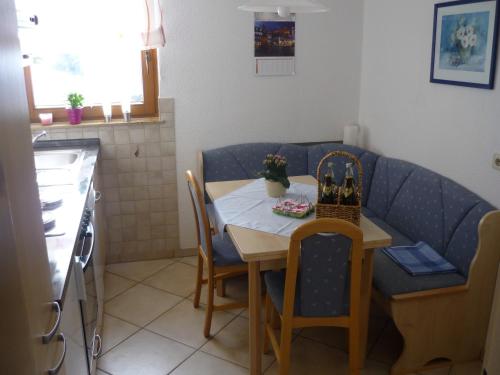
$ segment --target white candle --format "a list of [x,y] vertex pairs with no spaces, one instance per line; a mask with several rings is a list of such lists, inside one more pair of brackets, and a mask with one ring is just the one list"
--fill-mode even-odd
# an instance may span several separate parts
[[112,115],[112,107],[111,103],[107,102],[106,102],[102,104],[102,108],[103,114],[106,118],[108,116],[111,117]]

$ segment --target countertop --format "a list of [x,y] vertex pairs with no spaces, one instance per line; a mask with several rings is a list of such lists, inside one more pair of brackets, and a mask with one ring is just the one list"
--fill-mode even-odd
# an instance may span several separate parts
[[70,150],[79,149],[84,153],[79,170],[75,170],[74,178],[71,184],[57,186],[39,187],[39,191],[41,195],[57,196],[63,198],[62,206],[49,212],[56,218],[56,226],[54,231],[65,234],[52,237],[46,237],[46,243],[49,262],[54,300],[63,305],[66,288],[77,246],[80,229],[80,223],[87,198],[93,179],[93,175],[99,154],[100,140],[96,139],[84,139],[49,141],[38,141],[34,147],[35,151],[58,150]]

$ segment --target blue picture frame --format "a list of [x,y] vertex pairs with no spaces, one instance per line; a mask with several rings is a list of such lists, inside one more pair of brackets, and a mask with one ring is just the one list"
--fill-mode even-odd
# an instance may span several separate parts
[[498,0],[461,0],[434,4],[434,16],[431,67],[430,74],[430,82],[435,83],[487,89],[493,89],[496,69],[496,59],[498,44],[498,29],[499,11]]

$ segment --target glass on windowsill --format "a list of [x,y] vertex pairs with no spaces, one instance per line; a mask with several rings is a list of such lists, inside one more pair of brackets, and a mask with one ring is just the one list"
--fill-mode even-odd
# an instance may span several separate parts
[[103,113],[104,117],[104,121],[107,123],[111,122],[112,116],[112,107],[111,103],[103,103],[102,106]]
[[41,122],[41,124],[45,126],[50,125],[53,123],[53,114],[51,113],[40,113],[39,116],[39,118]]
[[129,122],[130,122],[131,118],[131,105],[129,101],[123,101],[121,105],[122,112],[124,121]]

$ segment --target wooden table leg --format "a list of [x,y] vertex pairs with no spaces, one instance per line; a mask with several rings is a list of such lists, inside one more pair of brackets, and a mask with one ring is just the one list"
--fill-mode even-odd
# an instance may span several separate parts
[[255,375],[261,375],[261,364],[262,352],[260,319],[261,305],[261,291],[260,268],[260,262],[256,261],[254,262],[249,262],[249,270],[248,274],[249,280],[249,344],[250,366],[250,374]]
[[360,367],[364,368],[365,359],[367,354],[367,347],[368,331],[372,284],[373,268],[373,259],[374,249],[367,249],[365,251],[363,263],[361,287],[360,316],[361,321],[360,324]]

